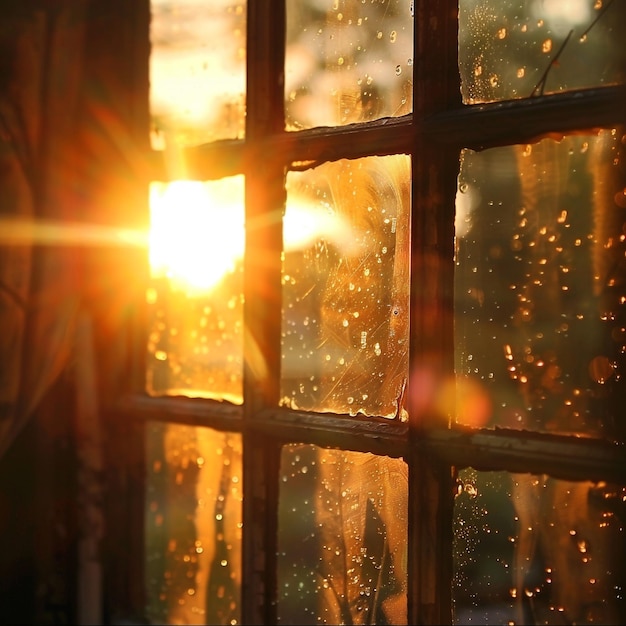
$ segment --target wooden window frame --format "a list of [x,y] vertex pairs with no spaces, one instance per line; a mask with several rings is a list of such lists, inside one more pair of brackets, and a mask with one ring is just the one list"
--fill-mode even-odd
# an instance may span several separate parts
[[[120,473],[109,482],[120,498],[108,508],[113,538],[131,546],[129,553],[110,558],[110,603],[123,612],[139,615],[144,611],[143,583],[144,425],[151,420],[196,425],[243,434],[243,521],[242,623],[277,624],[277,510],[280,449],[286,443],[307,443],[405,458],[409,468],[408,623],[445,624],[452,620],[452,528],[455,475],[468,465],[481,470],[544,473],[568,480],[604,480],[626,484],[626,460],[622,446],[606,441],[506,429],[470,429],[443,423],[441,415],[419,411],[409,390],[407,400],[408,424],[382,419],[302,412],[279,407],[280,376],[259,379],[248,367],[244,372],[244,402],[241,406],[201,399],[148,397],[144,390],[146,319],[141,313],[133,321],[133,341],[125,371],[132,372],[128,388],[115,390],[117,400],[110,416],[126,439]],[[317,164],[338,159],[404,153],[412,157],[410,371],[425,363],[443,377],[454,375],[454,216],[460,151],[465,148],[479,150],[504,145],[532,143],[549,134],[609,128],[624,122],[625,86],[597,88],[482,105],[462,105],[457,58],[457,0],[414,0],[413,114],[352,125],[290,132],[284,131],[284,57],[285,3],[268,0],[247,0],[247,110],[245,139],[220,141],[185,150],[189,177],[203,180],[244,173],[247,221],[283,208],[285,200],[284,176],[295,161]],[[280,372],[281,342],[281,266],[282,226],[279,220],[256,220],[261,224],[247,240],[244,264],[245,322],[251,336],[245,340],[244,355],[252,341],[261,351],[271,372]],[[148,55],[146,12],[147,0],[142,1],[133,21],[138,31],[137,75],[145,89]],[[164,164],[144,146],[149,166],[140,182],[166,179]],[[147,113],[136,116],[138,132],[145,132]],[[273,263],[260,267],[251,261],[262,255]]]

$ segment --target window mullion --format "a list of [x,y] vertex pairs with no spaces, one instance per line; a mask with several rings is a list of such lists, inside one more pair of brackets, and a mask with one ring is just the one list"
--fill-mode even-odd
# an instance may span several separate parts
[[450,467],[436,462],[435,457],[424,453],[419,444],[430,427],[442,426],[443,416],[432,414],[420,403],[421,374],[440,380],[454,375],[452,302],[454,279],[454,213],[458,157],[457,151],[438,144],[424,133],[424,121],[432,115],[459,108],[460,98],[457,51],[457,3],[452,1],[434,3],[427,0],[416,0],[415,7],[414,118],[417,132],[413,155],[413,193],[411,239],[412,259],[411,282],[411,326],[409,416],[409,548],[408,552],[409,596],[408,623],[449,623],[451,612],[452,538],[452,496]]
[[253,423],[258,410],[277,405],[280,382],[281,285],[282,219],[285,201],[284,176],[285,166],[280,153],[267,150],[269,136],[284,132],[284,55],[285,3],[271,0],[248,0],[247,9],[246,131],[244,153],[246,220],[246,239],[244,263],[244,321],[243,514],[242,624],[275,623],[276,603],[276,528],[279,451],[269,436],[261,436],[247,427]]

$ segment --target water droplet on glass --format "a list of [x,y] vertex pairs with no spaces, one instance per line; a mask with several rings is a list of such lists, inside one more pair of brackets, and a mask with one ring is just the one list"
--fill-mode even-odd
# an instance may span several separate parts
[[470,483],[466,483],[464,486],[464,491],[471,497],[475,497],[478,495],[478,491],[475,485],[474,485]]
[[614,199],[615,204],[620,208],[626,208],[626,189],[624,189],[615,194]]
[[604,356],[597,356],[589,363],[589,374],[592,380],[600,384],[604,384],[614,373],[614,369],[609,359]]

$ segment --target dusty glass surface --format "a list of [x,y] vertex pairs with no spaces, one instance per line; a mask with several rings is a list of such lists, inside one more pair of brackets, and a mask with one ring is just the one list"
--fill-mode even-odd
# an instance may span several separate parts
[[242,483],[241,438],[239,434],[220,432],[212,429],[154,422],[147,425],[146,434],[145,571],[146,615],[152,624],[240,624],[242,502]]
[[289,624],[407,624],[407,545],[408,471],[405,461],[363,453],[324,449],[309,445],[290,445],[283,448],[281,459],[278,528],[278,622]]
[[219,139],[243,137],[244,131],[245,105],[246,0],[151,0],[150,108],[152,119],[152,149],[163,149],[197,145]]
[[467,151],[462,154],[457,200],[455,313],[457,390],[457,422],[472,426],[495,426],[607,437],[622,441],[626,433],[621,402],[626,364],[626,195],[625,144],[622,128],[593,135],[565,137],[560,143],[549,138],[533,145],[498,148],[478,153]]
[[410,0],[287,0],[286,65],[285,78],[286,126],[289,131],[317,126],[334,126],[411,113],[412,108],[413,18]]
[[459,0],[459,64],[462,82],[463,101],[467,104],[528,97],[568,90],[602,86],[624,82],[626,69],[626,48],[623,44],[623,36],[626,29],[626,3],[619,0]]
[[404,391],[408,375],[409,223],[410,205],[410,158],[405,156],[390,156],[329,163],[302,173],[289,173],[287,180],[287,205],[284,223],[285,256],[283,267],[283,300],[281,404],[296,409],[404,418]]
[[241,404],[243,389],[243,287],[242,264],[244,241],[243,177],[239,176],[210,182],[180,181],[169,183],[152,183],[150,196],[151,218],[150,247],[151,281],[147,292],[149,323],[146,388],[151,395],[180,395],[212,398]]
[[563,481],[544,475],[538,476],[500,472],[478,472],[470,468],[460,472],[454,510],[454,575],[453,580],[454,624],[623,624],[626,613],[624,590],[626,571],[624,564],[624,520],[626,493],[625,487],[601,483]]

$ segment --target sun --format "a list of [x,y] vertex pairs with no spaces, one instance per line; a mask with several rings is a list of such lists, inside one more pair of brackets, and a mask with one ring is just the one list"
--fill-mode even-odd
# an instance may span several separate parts
[[235,270],[237,261],[243,257],[244,247],[244,188],[242,175],[209,182],[194,181],[152,182],[150,188],[150,204],[151,224],[149,242],[149,258],[153,277],[166,277],[174,288],[197,294],[210,291],[227,275]]
[[[240,175],[208,182],[185,180],[169,182],[151,182],[150,187],[150,217],[149,256],[152,278],[167,278],[173,289],[195,296],[204,295],[215,290],[221,281],[234,271],[243,258],[245,245],[244,190],[244,176]],[[335,245],[345,257],[360,252],[359,240],[349,222],[326,203],[320,203],[295,193],[290,195],[283,216],[284,252],[290,252],[311,247],[316,240],[323,239]]]

